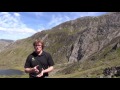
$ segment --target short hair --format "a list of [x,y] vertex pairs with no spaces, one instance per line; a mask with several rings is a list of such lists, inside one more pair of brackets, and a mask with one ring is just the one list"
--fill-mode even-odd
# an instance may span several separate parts
[[35,46],[39,43],[43,44],[42,45],[42,50],[44,47],[44,42],[41,40],[36,40],[33,42],[33,46]]

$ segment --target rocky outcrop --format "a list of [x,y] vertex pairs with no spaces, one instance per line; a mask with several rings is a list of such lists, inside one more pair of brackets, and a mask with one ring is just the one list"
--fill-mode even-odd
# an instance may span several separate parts
[[[104,15],[99,17],[95,17],[93,18],[92,16],[91,21],[89,18],[89,21],[87,23],[86,29],[85,29],[78,33],[78,37],[75,42],[73,46],[70,47],[74,49],[71,50],[71,55],[68,56],[70,56],[69,58],[69,62],[73,62],[86,60],[87,59],[92,55],[100,51],[108,45],[114,42],[116,45],[119,42],[120,38],[120,14],[119,12],[117,13],[113,13],[106,15]],[[83,25],[85,25],[84,22]]]
[[116,66],[118,67],[109,67],[104,69],[103,72],[104,77],[107,78],[117,77],[120,76],[120,66]]
[[14,41],[10,40],[0,39],[0,52],[5,49],[8,45],[9,45]]

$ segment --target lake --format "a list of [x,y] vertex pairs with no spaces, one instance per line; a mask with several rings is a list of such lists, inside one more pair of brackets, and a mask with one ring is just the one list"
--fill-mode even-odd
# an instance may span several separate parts
[[25,73],[23,71],[12,69],[5,69],[7,70],[0,69],[0,75],[23,75]]

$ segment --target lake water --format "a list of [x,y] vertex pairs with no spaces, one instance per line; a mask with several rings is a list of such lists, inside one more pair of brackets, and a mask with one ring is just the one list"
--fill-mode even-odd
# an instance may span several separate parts
[[7,69],[5,70],[0,70],[0,75],[23,75],[25,73],[23,71],[11,69]]

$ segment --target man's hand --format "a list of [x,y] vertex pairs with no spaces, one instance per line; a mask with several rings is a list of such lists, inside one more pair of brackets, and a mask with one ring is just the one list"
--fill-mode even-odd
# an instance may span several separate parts
[[38,73],[39,73],[38,67],[40,66],[38,65],[36,65],[33,69],[32,67],[32,71]]
[[41,73],[36,76],[37,77],[42,77],[44,73],[44,70],[43,67]]

